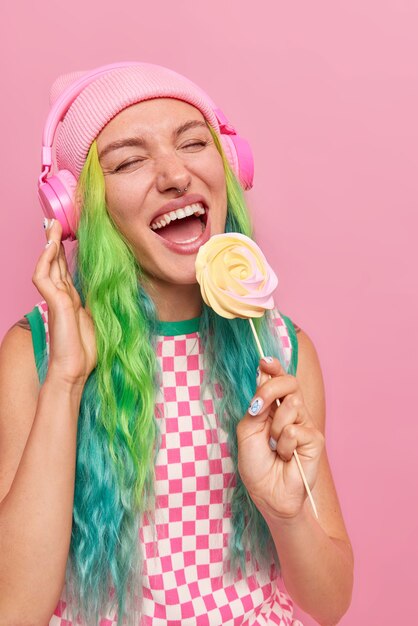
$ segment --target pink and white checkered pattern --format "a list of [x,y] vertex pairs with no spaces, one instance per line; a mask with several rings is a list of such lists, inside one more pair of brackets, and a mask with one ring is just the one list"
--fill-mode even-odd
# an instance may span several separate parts
[[[162,373],[162,384],[156,400],[156,414],[161,434],[161,444],[156,464],[156,486],[155,536],[148,518],[144,516],[139,536],[144,555],[143,588],[143,615],[140,626],[222,626],[258,626],[270,624],[281,626],[303,626],[300,622],[293,619],[293,604],[289,596],[279,588],[273,561],[268,571],[262,571],[258,566],[251,568],[247,554],[249,576],[246,581],[240,576],[233,578],[229,570],[227,556],[228,538],[231,532],[230,491],[227,487],[235,482],[232,460],[229,454],[226,434],[220,426],[214,408],[213,400],[207,391],[204,398],[205,416],[200,405],[200,388],[203,377],[203,355],[199,334],[195,333],[158,338],[157,355]],[[284,321],[276,311],[275,326],[281,340],[286,361],[290,362],[291,346]],[[48,626],[73,626],[66,616],[64,598],[62,598]],[[48,323],[46,305],[39,305],[47,333]],[[101,626],[115,626],[115,615],[101,621]]]
[[49,355],[50,346],[48,345],[50,344],[49,337],[48,314],[48,306],[45,300],[43,300],[37,304],[38,309],[41,315],[44,327],[46,346],[47,354]]

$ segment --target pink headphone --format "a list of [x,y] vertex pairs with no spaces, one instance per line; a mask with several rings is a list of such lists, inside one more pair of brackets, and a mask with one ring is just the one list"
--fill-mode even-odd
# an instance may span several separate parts
[[[76,176],[67,169],[61,169],[51,176],[52,162],[52,146],[59,123],[63,120],[72,104],[84,89],[93,82],[116,69],[121,69],[136,66],[166,70],[149,64],[124,62],[102,66],[84,74],[67,87],[56,100],[50,111],[45,124],[42,143],[42,172],[38,180],[38,195],[45,217],[58,219],[62,226],[62,239],[76,240],[78,214],[74,198],[77,182]],[[211,113],[218,125],[221,143],[229,163],[245,191],[253,186],[254,165],[252,151],[247,141],[238,135],[221,110],[215,106],[208,96],[192,83],[188,81],[192,87],[200,92],[205,97],[205,107],[209,106]],[[202,108],[193,103],[198,108]]]

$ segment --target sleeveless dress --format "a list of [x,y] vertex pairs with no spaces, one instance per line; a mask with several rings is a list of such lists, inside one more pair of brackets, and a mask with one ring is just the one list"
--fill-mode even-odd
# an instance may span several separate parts
[[[162,375],[161,386],[156,399],[156,416],[161,434],[161,444],[156,463],[156,485],[155,538],[144,515],[139,536],[144,557],[143,578],[143,615],[140,626],[257,626],[275,624],[279,626],[303,626],[300,621],[293,619],[293,603],[275,570],[273,556],[269,571],[249,567],[249,578],[230,577],[224,563],[231,526],[227,485],[234,485],[233,465],[228,449],[226,433],[220,428],[211,395],[204,396],[205,417],[200,404],[200,388],[203,378],[203,352],[198,331],[199,319],[160,323],[157,347],[157,357]],[[39,371],[43,350],[49,351],[48,312],[46,302],[41,300],[27,316],[31,327],[36,363]],[[297,365],[297,340],[293,324],[289,318],[275,309],[274,323],[286,363],[295,373]],[[48,626],[72,626],[72,622],[66,618],[66,603],[63,595]],[[101,620],[100,626],[115,626],[115,615],[110,615]]]

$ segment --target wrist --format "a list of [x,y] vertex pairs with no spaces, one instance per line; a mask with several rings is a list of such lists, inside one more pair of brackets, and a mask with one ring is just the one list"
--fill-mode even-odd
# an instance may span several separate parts
[[87,379],[84,377],[72,380],[64,377],[57,372],[55,372],[53,368],[49,368],[44,383],[44,387],[54,390],[55,393],[63,393],[70,396],[81,397]]
[[280,514],[270,509],[265,509],[260,511],[270,529],[274,527],[276,530],[278,527],[285,528],[294,528],[305,525],[310,515],[307,509],[306,500],[300,509],[300,510],[295,513],[289,514]]

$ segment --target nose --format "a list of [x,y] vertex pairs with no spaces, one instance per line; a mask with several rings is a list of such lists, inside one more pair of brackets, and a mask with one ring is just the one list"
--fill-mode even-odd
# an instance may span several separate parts
[[157,167],[156,184],[158,191],[163,193],[170,190],[183,190],[189,187],[191,182],[191,175],[184,163],[176,154],[161,156],[158,161]]

